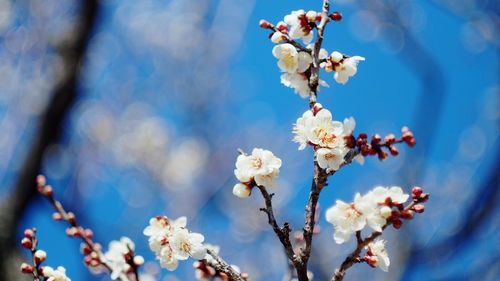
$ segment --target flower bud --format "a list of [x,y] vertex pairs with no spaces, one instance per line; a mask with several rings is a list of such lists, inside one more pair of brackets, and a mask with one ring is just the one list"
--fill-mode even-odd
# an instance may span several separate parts
[[38,175],[36,178],[37,185],[40,186],[45,186],[46,184],[46,180],[45,176],[41,175]]
[[144,262],[145,262],[143,257],[139,255],[137,257],[136,255],[133,259],[134,264],[138,266],[140,266],[144,264]]
[[417,204],[413,206],[412,209],[414,211],[417,213],[423,213],[425,209],[424,205],[421,204]]
[[53,188],[49,185],[48,185],[44,187],[43,190],[44,195],[48,196],[49,197],[53,197]]
[[35,232],[31,229],[26,229],[24,232],[24,237],[31,239],[35,236]]
[[380,210],[380,215],[386,219],[390,217],[391,217],[392,213],[392,209],[391,208],[387,206],[383,206]]
[[52,214],[52,218],[57,221],[62,220],[62,215],[58,212],[56,212]]
[[33,245],[31,239],[30,239],[26,237],[24,237],[21,241],[22,248],[23,247],[27,249],[31,249]]
[[46,252],[42,250],[38,250],[34,253],[35,261],[38,265],[39,264],[45,261],[47,256]]
[[413,218],[413,212],[412,210],[409,210],[401,212],[401,218],[409,220]]
[[334,12],[330,15],[330,18],[335,21],[341,21],[342,19],[342,14],[340,12],[336,11]]
[[282,33],[279,31],[275,32],[271,35],[271,38],[270,38],[273,43],[278,44],[282,42],[286,39],[286,36]]
[[269,21],[263,19],[259,21],[259,25],[261,28],[265,28],[266,29],[271,27],[271,25]]
[[332,52],[332,53],[330,57],[333,62],[338,63],[343,59],[343,55],[339,52],[336,51]]
[[22,273],[33,273],[33,269],[34,270],[32,266],[26,263],[22,263],[20,268]]
[[309,22],[313,22],[315,21],[317,16],[317,12],[315,11],[309,11],[306,13],[306,17]]
[[400,229],[402,225],[402,221],[400,219],[396,219],[392,221],[392,224],[395,229]]
[[417,186],[416,186],[412,188],[412,196],[415,200],[415,198],[419,198],[423,192],[423,189],[421,187]]
[[248,186],[248,185],[241,183],[237,183],[233,188],[233,194],[238,197],[241,198],[246,198],[250,196],[251,194],[251,187]]

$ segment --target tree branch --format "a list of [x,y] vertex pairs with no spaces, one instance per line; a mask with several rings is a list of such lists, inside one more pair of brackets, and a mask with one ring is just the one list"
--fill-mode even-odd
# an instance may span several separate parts
[[209,249],[207,249],[207,253],[217,262],[212,262],[205,260],[205,262],[219,272],[222,272],[228,275],[230,281],[245,281],[245,279],[241,276],[242,275],[238,272],[224,260],[218,255],[216,253]]

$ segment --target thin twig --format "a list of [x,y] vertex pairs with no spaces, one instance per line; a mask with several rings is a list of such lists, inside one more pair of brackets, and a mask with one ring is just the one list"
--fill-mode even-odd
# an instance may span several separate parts
[[311,73],[309,81],[309,86],[311,91],[309,103],[311,109],[317,101],[317,95],[319,84],[319,76],[320,64],[319,55],[321,48],[323,40],[323,36],[326,25],[329,21],[328,12],[329,14],[330,0],[324,0],[323,5],[321,17],[321,21],[317,27],[317,35],[318,37],[314,45],[314,51],[312,52],[313,58],[313,63],[311,69]]
[[205,260],[205,262],[219,272],[223,272],[224,273],[228,276],[230,281],[245,281],[245,279],[241,276],[242,275],[238,272],[224,260],[218,255],[216,253],[209,249],[207,249],[207,253],[217,262],[211,262],[207,260]]
[[274,195],[268,193],[265,187],[261,186],[257,186],[261,192],[265,202],[266,207],[259,209],[266,213],[268,217],[268,222],[275,232],[284,248],[288,258],[293,264],[295,266],[300,263],[300,259],[295,253],[289,237],[291,230],[289,224],[285,222],[284,227],[280,228],[275,218],[272,203],[272,196]]

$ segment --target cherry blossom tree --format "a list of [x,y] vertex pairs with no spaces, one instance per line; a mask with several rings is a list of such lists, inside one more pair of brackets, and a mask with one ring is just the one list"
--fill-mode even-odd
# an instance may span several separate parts
[[[302,230],[298,235],[292,235],[292,227],[288,222],[278,223],[273,206],[273,190],[279,188],[280,169],[287,166],[274,152],[261,148],[254,148],[250,153],[240,150],[236,160],[234,173],[236,180],[232,192],[239,200],[252,196],[252,191],[257,189],[264,201],[264,206],[260,209],[267,217],[268,222],[283,248],[290,266],[285,280],[314,281],[314,273],[309,270],[309,261],[314,255],[312,244],[314,237],[322,234],[316,224],[320,217],[318,202],[322,192],[336,192],[327,187],[329,179],[354,161],[362,165],[369,156],[376,156],[380,161],[399,154],[397,145],[405,144],[412,148],[416,143],[413,133],[406,127],[402,128],[400,136],[390,134],[383,137],[377,134],[370,137],[364,132],[355,134],[356,122],[352,116],[339,121],[334,118],[332,112],[318,103],[320,87],[326,88],[330,79],[342,85],[354,80],[359,64],[366,59],[361,56],[351,56],[338,51],[329,52],[323,46],[326,41],[326,26],[342,21],[341,12],[330,12],[330,0],[323,0],[321,11],[294,10],[275,25],[265,19],[259,22],[260,27],[270,31],[269,38],[274,45],[272,55],[276,58],[282,84],[292,89],[302,98],[307,100],[307,108],[291,128],[293,139],[298,145],[299,150],[310,150],[314,155],[311,187],[307,199]],[[391,226],[396,230],[425,209],[424,204],[430,196],[419,187],[412,187],[410,193],[405,193],[405,188],[397,186],[378,186],[364,194],[356,193],[352,202],[336,201],[334,205],[327,209],[324,216],[334,229],[333,241],[340,245],[355,238],[356,246],[332,274],[331,280],[343,280],[348,270],[356,264],[365,264],[386,271],[390,270],[390,255],[384,246],[390,242],[379,237]],[[244,264],[237,266],[231,264],[221,257],[224,245],[213,245],[206,243],[204,235],[192,231],[187,227],[187,217],[172,218],[162,214],[150,219],[143,231],[160,266],[169,271],[176,270],[180,262],[190,259],[194,260],[194,274],[197,280],[251,280],[252,276],[246,273]],[[45,176],[38,176],[36,180],[39,194],[46,198],[55,211],[53,219],[67,223],[66,235],[82,240],[81,250],[84,262],[94,274],[108,274],[115,281],[149,280],[153,278],[140,270],[145,261],[143,257],[135,253],[135,243],[126,237],[112,241],[106,249],[94,239],[93,231],[81,225],[74,214],[66,209],[56,198],[54,190],[46,181]],[[71,280],[64,267],[41,266],[48,254],[39,248],[35,228],[25,230],[21,245],[31,252],[33,262],[21,264],[21,272],[33,276],[33,280],[60,281]],[[333,77],[320,79],[322,72],[333,73]]]

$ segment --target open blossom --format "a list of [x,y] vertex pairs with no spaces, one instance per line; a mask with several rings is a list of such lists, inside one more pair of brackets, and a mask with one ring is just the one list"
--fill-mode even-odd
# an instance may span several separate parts
[[356,232],[364,228],[366,224],[366,213],[363,212],[360,207],[364,204],[363,199],[359,193],[357,193],[354,202],[349,204],[340,200],[337,200],[335,205],[326,211],[326,220],[334,225],[335,228],[334,239],[337,244],[341,244],[349,240],[352,235]]
[[346,84],[350,77],[354,76],[357,72],[357,66],[360,61],[364,61],[365,59],[364,57],[358,56],[347,57],[340,53],[341,52],[334,51],[327,60],[326,62],[320,65],[328,72],[335,71],[334,78],[338,83],[342,84]]
[[306,75],[301,73],[285,73],[281,75],[281,83],[285,86],[291,88],[293,88],[295,93],[299,94],[302,98],[306,98],[310,96],[311,92],[309,85],[309,81]]
[[254,148],[251,155],[246,155],[242,154],[238,156],[236,163],[236,168],[234,171],[235,175],[240,182],[245,183],[254,180],[256,184],[260,186],[273,187],[275,180],[279,174],[279,169],[281,166],[281,160],[270,151],[258,148]]
[[298,52],[294,46],[288,43],[275,46],[272,51],[273,55],[278,59],[278,66],[281,71],[289,73],[301,73],[307,70],[310,66],[312,62],[312,56],[306,52]]
[[284,17],[284,22],[290,25],[289,36],[293,39],[298,39],[302,38],[302,39],[305,44],[309,44],[313,37],[312,28],[309,22],[314,22],[316,19],[316,12],[312,11],[306,13],[303,9],[294,11],[290,14]]
[[66,276],[66,270],[64,267],[60,266],[55,269],[49,266],[44,266],[42,269],[43,276],[45,276],[47,281],[71,281],[71,279]]
[[[379,186],[362,196],[358,193],[355,197],[354,202],[350,203],[346,203],[338,199],[335,205],[328,209],[326,213],[326,220],[334,225],[335,232],[334,237],[336,243],[340,244],[348,241],[355,232],[361,230],[367,225],[377,232],[382,232],[384,225],[388,224],[388,219],[392,213],[392,203],[398,204],[404,203],[408,199],[409,195],[404,193],[400,187],[383,188]],[[387,198],[390,198],[389,202],[393,202],[388,204]]]
[[[114,280],[118,279],[122,274],[126,274],[130,269],[130,265],[126,262],[125,256],[135,249],[135,245],[132,240],[127,237],[122,237],[119,241],[115,240],[110,242],[108,250],[104,255],[106,259],[111,265],[112,269],[111,278]],[[140,257],[139,255],[135,257]]]
[[179,260],[185,260],[190,257],[197,259],[204,259],[206,252],[206,250],[203,244],[204,238],[202,234],[189,232],[186,226],[186,217],[181,217],[175,220],[170,220],[167,216],[151,218],[149,226],[146,227],[143,232],[147,236],[149,236],[149,244],[151,249],[156,255],[162,267],[172,271],[178,267]]
[[346,146],[344,139],[347,133],[351,134],[355,124],[352,117],[343,123],[333,120],[331,112],[318,105],[319,111],[315,114],[310,110],[306,111],[297,121],[293,129],[294,136],[293,140],[299,144],[299,150],[303,150],[308,144],[313,145],[316,149],[316,159],[320,167],[327,170],[328,172],[338,170],[343,162],[345,156],[349,150]]
[[377,240],[366,245],[367,253],[364,259],[370,266],[374,267],[378,267],[383,271],[387,272],[390,264],[390,260],[388,256],[387,252],[385,248],[386,240]]

